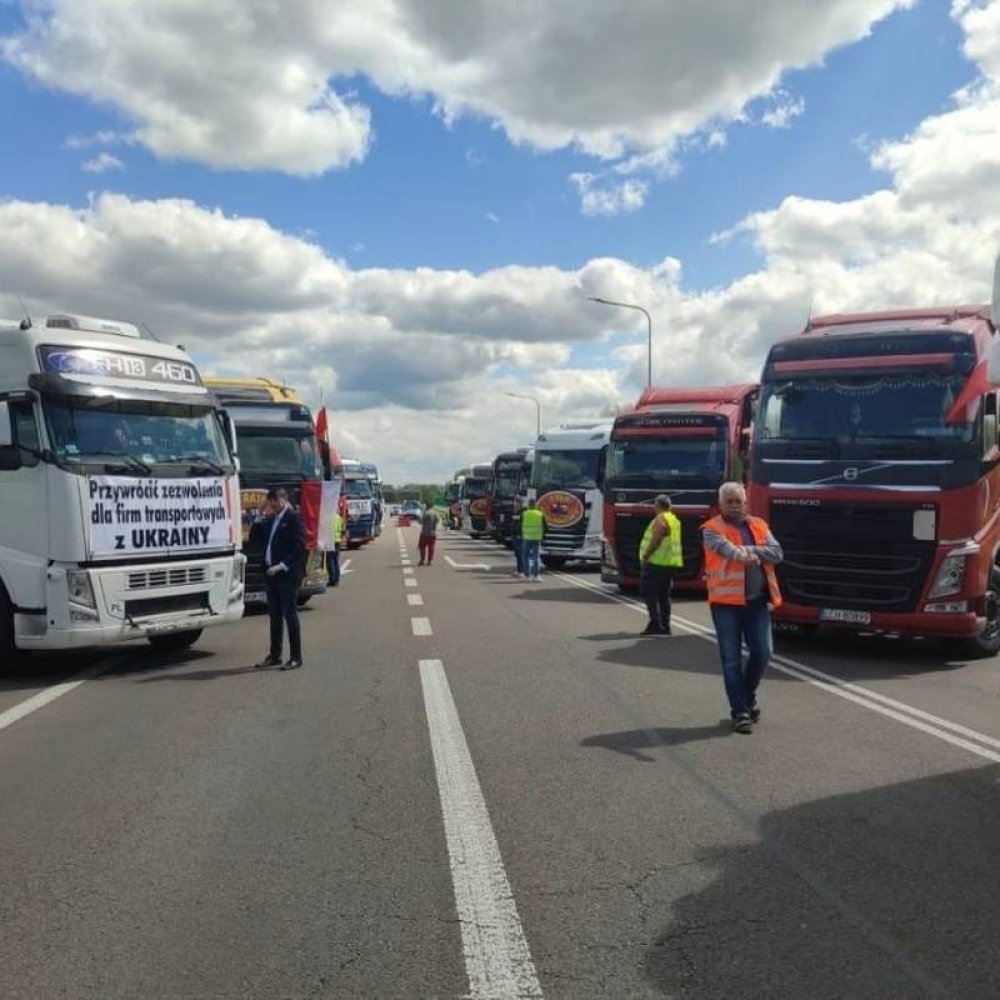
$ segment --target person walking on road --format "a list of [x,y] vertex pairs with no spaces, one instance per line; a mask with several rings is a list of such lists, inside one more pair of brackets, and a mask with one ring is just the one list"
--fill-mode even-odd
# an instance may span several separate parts
[[343,518],[338,509],[333,518],[333,528],[334,544],[332,549],[327,554],[328,586],[333,587],[339,585],[340,575],[340,550],[344,547],[345,524]]
[[[266,514],[257,527],[266,540],[264,558],[267,605],[270,618],[270,647],[268,655],[257,664],[258,668],[279,666],[284,670],[302,667],[301,633],[297,607],[298,589],[305,571],[305,530],[300,514],[290,505],[285,488],[272,488],[266,493]],[[282,664],[283,626],[288,630],[289,660]]]
[[640,593],[646,604],[649,620],[647,625],[640,634],[644,636],[670,635],[671,593],[674,575],[683,565],[680,519],[672,512],[670,497],[661,493],[654,500],[655,516],[646,527],[639,546],[640,568]]
[[421,528],[418,542],[419,558],[418,565],[431,565],[433,560],[435,548],[437,531],[440,519],[432,504],[428,502],[421,516]]
[[539,564],[540,560],[540,545],[545,533],[546,524],[543,512],[537,508],[535,499],[529,499],[527,508],[521,512],[521,529],[523,552],[523,563],[526,579],[536,582],[540,582]]
[[[749,734],[762,715],[757,700],[758,687],[772,652],[771,608],[779,607],[782,602],[774,566],[783,560],[783,552],[765,520],[746,514],[746,492],[739,482],[726,482],[719,489],[720,514],[707,521],[702,527],[705,575],[710,609],[715,629],[733,728],[738,733]],[[749,655],[744,663],[742,645],[745,640]]]

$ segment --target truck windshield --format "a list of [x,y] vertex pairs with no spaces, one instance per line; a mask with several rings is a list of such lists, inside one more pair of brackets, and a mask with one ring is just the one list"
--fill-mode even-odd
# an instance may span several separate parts
[[757,423],[757,443],[769,451],[809,451],[799,457],[855,458],[889,456],[899,453],[961,456],[978,447],[976,400],[958,422],[946,423],[946,419],[966,380],[960,375],[944,377],[914,374],[898,376],[813,379],[764,385]]
[[651,487],[676,481],[680,481],[687,485],[709,488],[719,486],[725,475],[727,448],[725,430],[721,430],[711,437],[675,437],[671,438],[639,437],[612,441],[609,454],[608,480],[621,480]]
[[370,482],[366,479],[347,479],[345,482],[345,493],[348,497],[355,498],[371,498]]
[[316,449],[315,439],[310,432],[296,432],[287,425],[277,425],[257,428],[237,424],[237,431],[241,464],[241,471],[246,478],[276,480],[287,478],[321,478],[321,470]]
[[496,473],[495,486],[495,495],[503,497],[513,497],[516,493],[519,479],[517,467],[499,467]]
[[102,399],[99,405],[89,398],[47,397],[44,403],[44,411],[52,448],[60,462],[92,464],[96,459],[130,458],[146,464],[189,464],[200,460],[216,467],[230,464],[230,456],[214,411],[210,409],[147,401],[119,401],[109,405]]
[[466,478],[464,485],[464,497],[475,499],[485,496],[487,483],[485,479],[480,479]]
[[532,486],[538,488],[566,488],[589,489],[597,488],[601,451],[597,449],[580,449],[578,450],[554,450],[536,451],[532,473]]

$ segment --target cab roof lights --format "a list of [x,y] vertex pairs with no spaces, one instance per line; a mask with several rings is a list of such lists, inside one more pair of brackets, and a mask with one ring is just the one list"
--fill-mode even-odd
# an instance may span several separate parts
[[47,317],[43,326],[49,329],[57,329],[99,333],[121,336],[137,339],[142,339],[142,335],[139,329],[133,323],[74,314],[55,314]]

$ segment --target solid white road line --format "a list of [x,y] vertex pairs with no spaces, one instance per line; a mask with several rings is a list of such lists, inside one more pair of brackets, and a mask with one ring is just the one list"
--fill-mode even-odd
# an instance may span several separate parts
[[540,997],[542,993],[469,750],[441,660],[419,660],[419,667],[443,817],[470,996],[475,1000]]
[[[992,762],[1000,763],[1000,741],[996,739],[861,686],[841,679],[783,655],[771,655],[770,668],[794,677],[816,687],[921,731]],[[638,602],[609,593],[599,586],[562,573],[555,575],[579,587],[601,594],[609,600],[625,605],[642,614],[646,613],[645,607]],[[688,632],[716,644],[714,629],[673,614],[670,622],[682,625]]]
[[418,581],[411,577],[405,577],[403,583],[408,587],[418,587]]
[[88,669],[78,674],[71,680],[59,684],[40,692],[0,714],[0,732],[29,715],[49,704],[100,674],[107,667],[106,663]]
[[476,564],[460,563],[456,562],[449,556],[445,554],[444,559],[454,568],[466,568],[481,569],[487,572],[490,568],[489,564],[480,563]]
[[422,617],[411,618],[411,627],[413,636],[429,636],[433,634],[429,618]]
[[410,606],[422,606],[424,603],[422,595],[418,594],[407,594],[407,601]]
[[352,559],[348,558],[341,564],[341,572],[349,571],[348,570],[352,561]]

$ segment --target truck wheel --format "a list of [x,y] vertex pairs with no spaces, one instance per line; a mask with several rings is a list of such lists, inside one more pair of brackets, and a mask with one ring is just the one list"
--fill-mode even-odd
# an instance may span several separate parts
[[979,635],[962,642],[963,651],[968,658],[988,658],[1000,652],[1000,567],[994,565],[990,574],[990,581],[985,597],[986,624]]
[[164,652],[177,652],[188,648],[196,642],[202,633],[203,629],[195,629],[148,636],[148,641],[154,649]]
[[542,555],[541,557],[541,561],[546,568],[553,570],[559,570],[563,568],[567,562],[567,558],[562,556]]
[[4,587],[0,584],[0,656],[6,661],[8,657],[12,657],[15,653],[13,608]]

